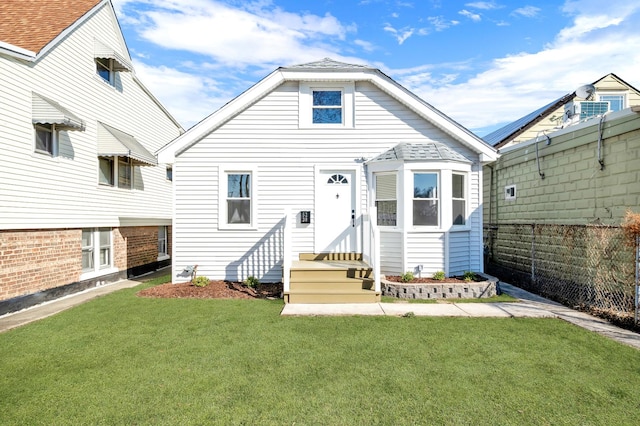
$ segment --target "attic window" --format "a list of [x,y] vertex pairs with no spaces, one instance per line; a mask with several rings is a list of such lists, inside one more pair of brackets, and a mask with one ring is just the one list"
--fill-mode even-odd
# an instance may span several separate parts
[[342,92],[341,90],[313,90],[312,95],[312,120],[313,124],[342,124],[343,111]]
[[328,128],[352,128],[354,124],[353,112],[354,82],[324,83],[318,83],[312,84],[302,82],[300,86],[299,115],[300,127],[305,128],[325,127]]
[[96,71],[98,75],[111,85],[115,85],[115,72],[128,72],[132,70],[132,66],[129,60],[124,56],[120,54],[110,47],[98,40],[94,38],[94,57],[96,64]]
[[112,85],[114,81],[114,73],[113,68],[111,63],[111,59],[100,58],[96,58],[96,71],[99,76],[108,83]]

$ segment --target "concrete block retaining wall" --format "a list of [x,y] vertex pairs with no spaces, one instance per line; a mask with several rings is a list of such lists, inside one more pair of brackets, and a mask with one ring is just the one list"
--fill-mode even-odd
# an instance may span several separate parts
[[406,299],[455,299],[478,298],[487,298],[497,295],[499,290],[496,278],[482,275],[487,280],[476,282],[452,283],[401,283],[382,280],[382,295]]

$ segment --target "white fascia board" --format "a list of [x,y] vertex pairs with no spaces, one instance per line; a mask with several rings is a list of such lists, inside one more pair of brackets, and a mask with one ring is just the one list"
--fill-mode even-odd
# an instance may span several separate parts
[[33,62],[36,58],[36,53],[26,49],[4,42],[0,41],[0,53],[20,59],[29,61]]
[[377,77],[372,82],[377,85],[383,90],[403,103],[420,115],[470,148],[474,151],[482,155],[485,161],[493,161],[498,158],[496,150],[485,143],[480,139],[440,112],[426,104],[414,94],[408,91],[389,79]]
[[282,83],[284,80],[281,70],[276,70],[252,87],[195,125],[186,132],[158,150],[156,153],[159,163],[171,164],[175,161],[175,157],[206,136],[214,130],[232,118]]
[[52,40],[43,47],[37,55],[36,60],[43,56],[47,54],[47,52],[53,48],[62,40],[75,30],[106,4],[111,2],[108,0],[102,0],[97,4],[90,10],[77,20],[71,25],[65,29]]

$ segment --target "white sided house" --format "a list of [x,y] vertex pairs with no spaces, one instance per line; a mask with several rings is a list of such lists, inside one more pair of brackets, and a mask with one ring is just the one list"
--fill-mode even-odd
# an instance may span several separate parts
[[168,178],[166,167],[157,164],[154,152],[182,133],[181,127],[137,78],[111,2],[107,0],[51,0],[23,1],[12,0],[0,2],[0,17],[19,17],[0,27],[0,112],[2,131],[0,169],[0,315],[76,291],[143,273],[170,263],[170,251],[172,183]]
[[[380,300],[380,276],[416,271],[427,277],[441,270],[450,276],[483,269],[481,173],[483,164],[497,159],[493,148],[376,69],[326,60],[277,70],[157,152],[159,162],[173,164],[174,178],[173,281],[185,280],[191,266],[197,265],[197,275],[240,282],[252,276],[263,282],[283,282],[285,303],[362,302]],[[345,270],[321,277],[316,271],[324,266]]]

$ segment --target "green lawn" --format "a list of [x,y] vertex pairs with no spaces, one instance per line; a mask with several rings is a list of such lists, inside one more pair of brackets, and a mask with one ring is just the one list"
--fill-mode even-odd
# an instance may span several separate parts
[[81,424],[127,425],[131,424],[362,425],[442,424],[455,425],[499,424],[504,425],[640,425],[640,352],[555,319],[506,319],[403,317],[279,317],[282,301],[248,300],[166,300],[136,298],[137,289],[122,290],[41,321],[0,334],[0,424],[48,425]]

